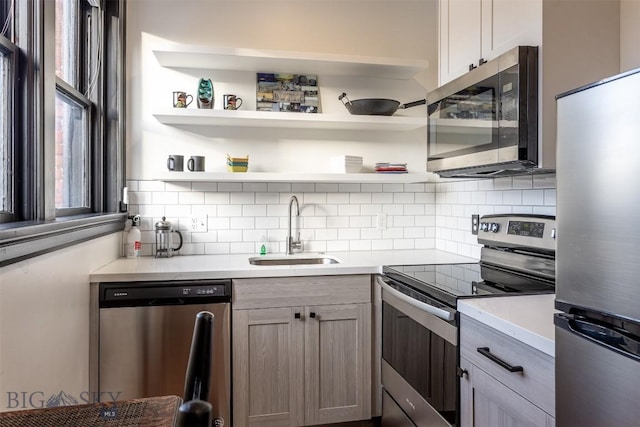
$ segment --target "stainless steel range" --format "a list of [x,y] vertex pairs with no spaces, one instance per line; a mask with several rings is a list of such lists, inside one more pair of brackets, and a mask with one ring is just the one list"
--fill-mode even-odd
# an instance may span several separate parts
[[555,218],[550,216],[488,215],[480,218],[478,242],[482,244],[480,262],[467,264],[438,264],[385,266],[379,281],[382,291],[382,347],[381,374],[383,389],[382,427],[439,426],[447,427],[459,425],[458,336],[457,300],[464,298],[551,293],[555,293]]

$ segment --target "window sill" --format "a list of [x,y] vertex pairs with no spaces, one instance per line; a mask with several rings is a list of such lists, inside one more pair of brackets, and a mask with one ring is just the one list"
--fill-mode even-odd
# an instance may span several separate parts
[[111,213],[109,214],[93,214],[62,218],[51,221],[41,222],[25,222],[0,224],[0,267],[34,257],[118,231],[122,231],[127,217],[126,213]]

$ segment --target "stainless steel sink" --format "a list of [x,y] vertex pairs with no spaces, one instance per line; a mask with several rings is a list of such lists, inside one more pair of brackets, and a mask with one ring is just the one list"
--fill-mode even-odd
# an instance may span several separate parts
[[324,255],[303,255],[279,256],[261,256],[248,258],[251,265],[267,266],[288,265],[326,264],[335,264],[340,263],[340,261],[332,257]]

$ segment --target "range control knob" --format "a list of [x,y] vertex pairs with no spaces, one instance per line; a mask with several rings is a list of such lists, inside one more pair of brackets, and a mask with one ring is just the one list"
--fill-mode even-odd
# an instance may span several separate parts
[[482,222],[480,225],[480,230],[484,232],[488,232],[489,230],[489,224],[485,222]]
[[490,231],[494,233],[497,233],[499,231],[499,227],[500,228],[498,223],[491,223],[490,226]]

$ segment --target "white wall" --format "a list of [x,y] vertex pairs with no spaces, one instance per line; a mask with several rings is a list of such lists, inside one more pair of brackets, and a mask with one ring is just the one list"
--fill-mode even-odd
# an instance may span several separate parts
[[627,70],[640,67],[640,49],[637,42],[640,41],[640,0],[621,0],[621,17],[620,21],[621,27],[621,63],[620,68],[622,72]]
[[[222,93],[233,93],[242,97],[250,110],[255,101],[255,73],[184,69],[177,70],[160,67],[151,49],[173,42],[218,47],[260,49],[428,60],[432,65],[426,72],[409,81],[366,78],[340,78],[318,75],[322,112],[350,115],[336,96],[345,90],[352,99],[371,97],[390,98],[405,102],[425,98],[427,88],[433,88],[437,79],[437,0],[315,1],[199,1],[137,0],[128,3],[127,30],[128,52],[127,179],[152,179],[156,171],[166,170],[166,159],[169,154],[206,155],[206,171],[225,171],[225,154],[250,155],[250,170],[275,172],[328,171],[330,156],[347,154],[364,156],[365,165],[372,168],[375,162],[407,162],[412,171],[425,171],[426,155],[426,135],[424,130],[408,132],[371,132],[313,130],[220,128],[199,126],[184,129],[160,124],[152,115],[156,109],[171,106],[173,90],[183,90],[194,93],[199,77],[212,78],[216,95],[215,108],[220,110]],[[400,112],[407,115],[424,114],[424,106]],[[263,70],[284,73],[290,70]],[[197,108],[195,102],[188,108]]]
[[[27,409],[62,391],[81,402],[81,393],[88,390],[89,330],[89,273],[117,258],[120,254],[120,237],[119,232],[93,240],[0,268],[0,411],[23,408],[25,402]],[[23,391],[33,402],[22,400]]]

